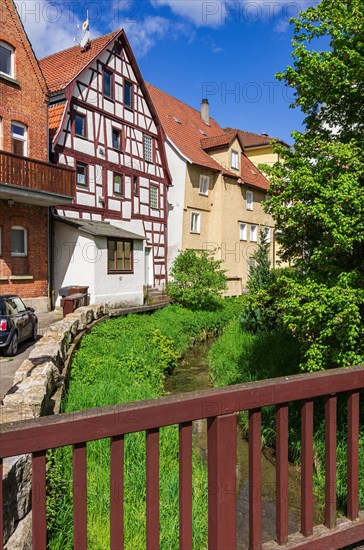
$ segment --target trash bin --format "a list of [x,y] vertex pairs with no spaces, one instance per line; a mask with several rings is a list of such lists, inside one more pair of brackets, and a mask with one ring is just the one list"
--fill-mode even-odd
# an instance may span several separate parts
[[64,287],[59,290],[59,293],[62,297],[61,302],[61,306],[63,309],[63,317],[73,312],[79,307],[90,305],[89,304],[88,286],[67,286],[69,287]]

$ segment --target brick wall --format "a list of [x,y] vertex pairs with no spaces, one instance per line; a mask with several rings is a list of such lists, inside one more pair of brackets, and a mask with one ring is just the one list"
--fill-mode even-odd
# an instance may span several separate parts
[[[15,293],[24,298],[32,298],[47,297],[48,291],[48,209],[44,207],[16,203],[10,208],[6,201],[0,201],[1,254],[0,259],[0,293]],[[19,226],[27,229],[27,257],[17,257],[11,256],[11,226]],[[10,280],[10,277],[31,277],[33,279],[16,279]]]
[[1,135],[0,148],[11,153],[11,120],[20,122],[28,127],[28,147],[27,156],[39,160],[48,161],[48,112],[46,87],[38,65],[19,20],[12,0],[1,0],[0,11],[0,40],[7,42],[15,49],[15,72],[14,76],[17,83],[13,83],[6,79],[0,77],[0,98]]

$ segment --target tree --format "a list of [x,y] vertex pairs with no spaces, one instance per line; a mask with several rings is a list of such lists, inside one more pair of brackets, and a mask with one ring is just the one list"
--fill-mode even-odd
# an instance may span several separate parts
[[[275,146],[284,162],[271,167],[264,167],[271,180],[271,197],[267,205],[275,220],[277,229],[281,232],[282,258],[295,261],[302,277],[282,285],[281,305],[284,319],[290,328],[306,345],[306,363],[301,367],[314,370],[314,358],[319,368],[345,365],[364,357],[364,158],[364,16],[360,0],[323,0],[319,5],[304,12],[294,22],[293,56],[295,64],[276,76],[295,90],[295,100],[291,107],[299,107],[305,115],[305,133],[293,132],[294,146],[291,150]],[[345,308],[342,299],[347,297],[349,307]],[[334,320],[338,324],[336,331],[330,322]]]
[[191,309],[212,309],[218,306],[222,294],[227,288],[225,272],[221,267],[222,261],[214,259],[214,251],[188,249],[179,253],[172,266],[170,273],[173,280],[167,284],[167,293],[178,302]]
[[269,258],[270,244],[267,238],[266,230],[261,229],[260,234],[260,239],[258,247],[252,256],[255,265],[251,265],[249,270],[248,287],[251,292],[259,289],[266,285],[269,279],[270,269],[271,263]]

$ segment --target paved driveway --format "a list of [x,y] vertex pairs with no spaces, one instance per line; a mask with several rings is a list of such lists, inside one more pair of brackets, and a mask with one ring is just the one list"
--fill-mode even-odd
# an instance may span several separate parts
[[[5,357],[0,354],[0,402],[12,386],[15,373],[25,359],[27,359],[36,342],[26,341],[19,345],[19,351],[15,357]],[[57,310],[46,314],[39,314],[38,317],[39,326],[38,333],[39,331],[38,340],[39,340],[46,329],[53,323],[61,319],[62,319],[62,313]]]

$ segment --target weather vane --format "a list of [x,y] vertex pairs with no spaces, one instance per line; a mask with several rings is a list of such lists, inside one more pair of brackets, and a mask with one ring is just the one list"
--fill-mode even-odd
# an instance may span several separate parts
[[82,50],[87,50],[90,44],[90,37],[89,22],[89,18],[88,11],[87,9],[86,18],[86,19],[82,25],[77,25],[77,29],[82,29],[83,33],[83,35],[80,41],[78,41],[75,37],[74,40],[80,46]]

